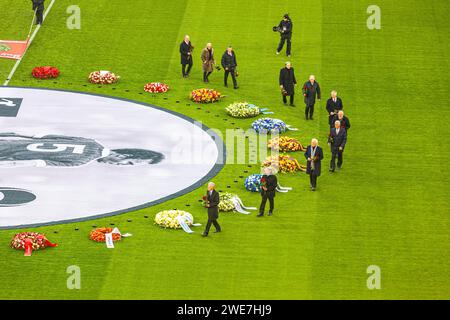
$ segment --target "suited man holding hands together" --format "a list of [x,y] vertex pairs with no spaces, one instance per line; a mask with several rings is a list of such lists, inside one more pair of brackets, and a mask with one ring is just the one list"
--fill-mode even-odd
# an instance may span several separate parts
[[215,184],[212,182],[208,183],[206,198],[206,205],[208,212],[208,221],[204,232],[202,235],[203,237],[207,237],[212,224],[214,225],[216,230],[213,232],[216,233],[221,232],[221,228],[217,221],[219,212],[218,207],[220,200],[219,193],[215,189]]
[[346,129],[341,127],[340,121],[335,121],[335,126],[331,130],[329,136],[328,143],[331,148],[332,158],[330,164],[330,172],[334,172],[336,164],[335,163],[338,158],[337,166],[339,171],[342,167],[343,161],[343,154],[347,139],[347,134]]

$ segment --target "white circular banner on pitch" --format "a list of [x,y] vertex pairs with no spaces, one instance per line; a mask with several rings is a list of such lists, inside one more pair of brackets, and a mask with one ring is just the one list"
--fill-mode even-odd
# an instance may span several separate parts
[[84,93],[54,90],[4,87],[0,89],[0,229],[76,221],[123,213],[155,204],[188,192],[204,183],[222,168],[223,158],[223,143],[219,138],[201,125],[186,117],[157,107],[127,100]]

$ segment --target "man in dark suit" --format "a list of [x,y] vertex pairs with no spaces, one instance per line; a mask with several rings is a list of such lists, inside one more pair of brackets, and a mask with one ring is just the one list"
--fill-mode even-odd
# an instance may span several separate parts
[[286,63],[285,67],[280,70],[279,81],[280,87],[282,91],[282,94],[283,102],[286,106],[287,102],[287,98],[285,97],[289,96],[290,98],[290,106],[294,106],[294,88],[297,83],[295,77],[294,70],[292,67],[290,62],[286,62]]
[[318,146],[318,140],[314,138],[311,142],[311,145],[307,147],[307,149],[304,155],[307,160],[307,169],[306,173],[310,175],[310,179],[311,191],[315,191],[317,184],[317,179],[321,174],[321,161],[324,157],[322,148]]
[[329,117],[329,122],[330,128],[334,126],[334,122],[333,120],[338,111],[343,110],[343,104],[341,99],[337,95],[337,91],[333,90],[331,93],[331,97],[327,100],[326,109],[328,113]]
[[319,84],[315,81],[315,77],[316,76],[312,75],[309,77],[309,81],[306,82],[303,87],[303,92],[305,104],[306,105],[305,110],[305,117],[307,121],[308,119],[308,115],[310,120],[313,120],[314,107],[316,99],[316,95],[319,102],[321,98],[321,93]]
[[335,171],[335,166],[336,158],[338,158],[337,166],[339,171],[342,167],[343,161],[343,154],[347,139],[347,134],[345,129],[341,127],[340,122],[336,120],[334,128],[332,128],[329,135],[328,142],[331,148],[332,158],[330,164],[330,171],[333,172]]
[[347,116],[345,116],[344,111],[340,110],[337,114],[336,113],[333,119],[333,124],[335,121],[339,121],[341,126],[342,129],[343,127],[346,131],[347,133],[347,135],[350,128],[350,122]]
[[271,167],[265,167],[264,170],[264,174],[261,179],[261,192],[262,200],[260,206],[259,213],[256,217],[260,217],[264,216],[265,207],[267,200],[269,200],[270,206],[269,213],[268,211],[268,216],[271,216],[273,214],[274,206],[274,199],[278,183],[276,177],[273,173]]
[[276,30],[280,32],[280,41],[276,52],[277,56],[281,51],[283,48],[285,42],[287,42],[286,53],[287,56],[290,57],[291,51],[291,45],[292,31],[293,25],[291,20],[288,14],[285,14],[279,24]]
[[37,12],[36,13],[36,24],[42,25],[43,21],[44,5],[44,1],[46,0],[32,0],[33,6],[33,11]]
[[[182,74],[184,78],[188,77],[191,70],[193,64],[193,60],[192,55],[193,47],[191,43],[189,35],[185,35],[183,42],[180,45],[180,51],[182,70]],[[186,65],[187,67],[188,65],[187,70],[186,69]]]
[[225,87],[228,87],[227,80],[230,73],[231,75],[234,85],[234,89],[238,89],[238,87],[236,79],[236,69],[237,65],[236,56],[233,50],[231,44],[224,53],[221,60],[222,67],[223,67],[225,72],[224,77],[224,83]]
[[219,213],[218,207],[220,200],[219,193],[215,189],[215,185],[212,181],[208,185],[206,200],[206,206],[208,210],[208,221],[204,233],[201,235],[204,237],[208,236],[212,224],[214,225],[216,230],[213,232],[216,233],[221,232],[221,228],[217,221],[218,217],[218,211]]

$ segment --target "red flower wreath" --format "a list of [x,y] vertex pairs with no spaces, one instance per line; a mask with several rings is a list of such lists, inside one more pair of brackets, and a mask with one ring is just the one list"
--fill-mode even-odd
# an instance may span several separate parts
[[17,250],[24,250],[26,256],[30,256],[33,250],[39,250],[44,249],[47,247],[55,247],[58,245],[52,243],[46,238],[44,234],[33,232],[23,232],[15,235],[11,241],[10,246]]
[[144,91],[151,93],[163,93],[167,92],[170,88],[167,84],[158,82],[150,82],[152,83],[147,83],[144,87]]
[[34,78],[41,79],[45,79],[56,78],[59,76],[60,72],[57,68],[50,66],[40,66],[42,67],[37,67],[32,70],[32,75]]

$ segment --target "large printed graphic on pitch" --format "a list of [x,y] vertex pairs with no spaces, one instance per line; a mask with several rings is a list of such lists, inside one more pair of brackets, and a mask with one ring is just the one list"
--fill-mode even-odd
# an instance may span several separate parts
[[158,203],[185,193],[202,184],[220,170],[223,159],[221,140],[190,119],[156,107],[122,99],[74,92],[25,88],[0,88],[0,228],[8,228],[66,222],[117,214]]

